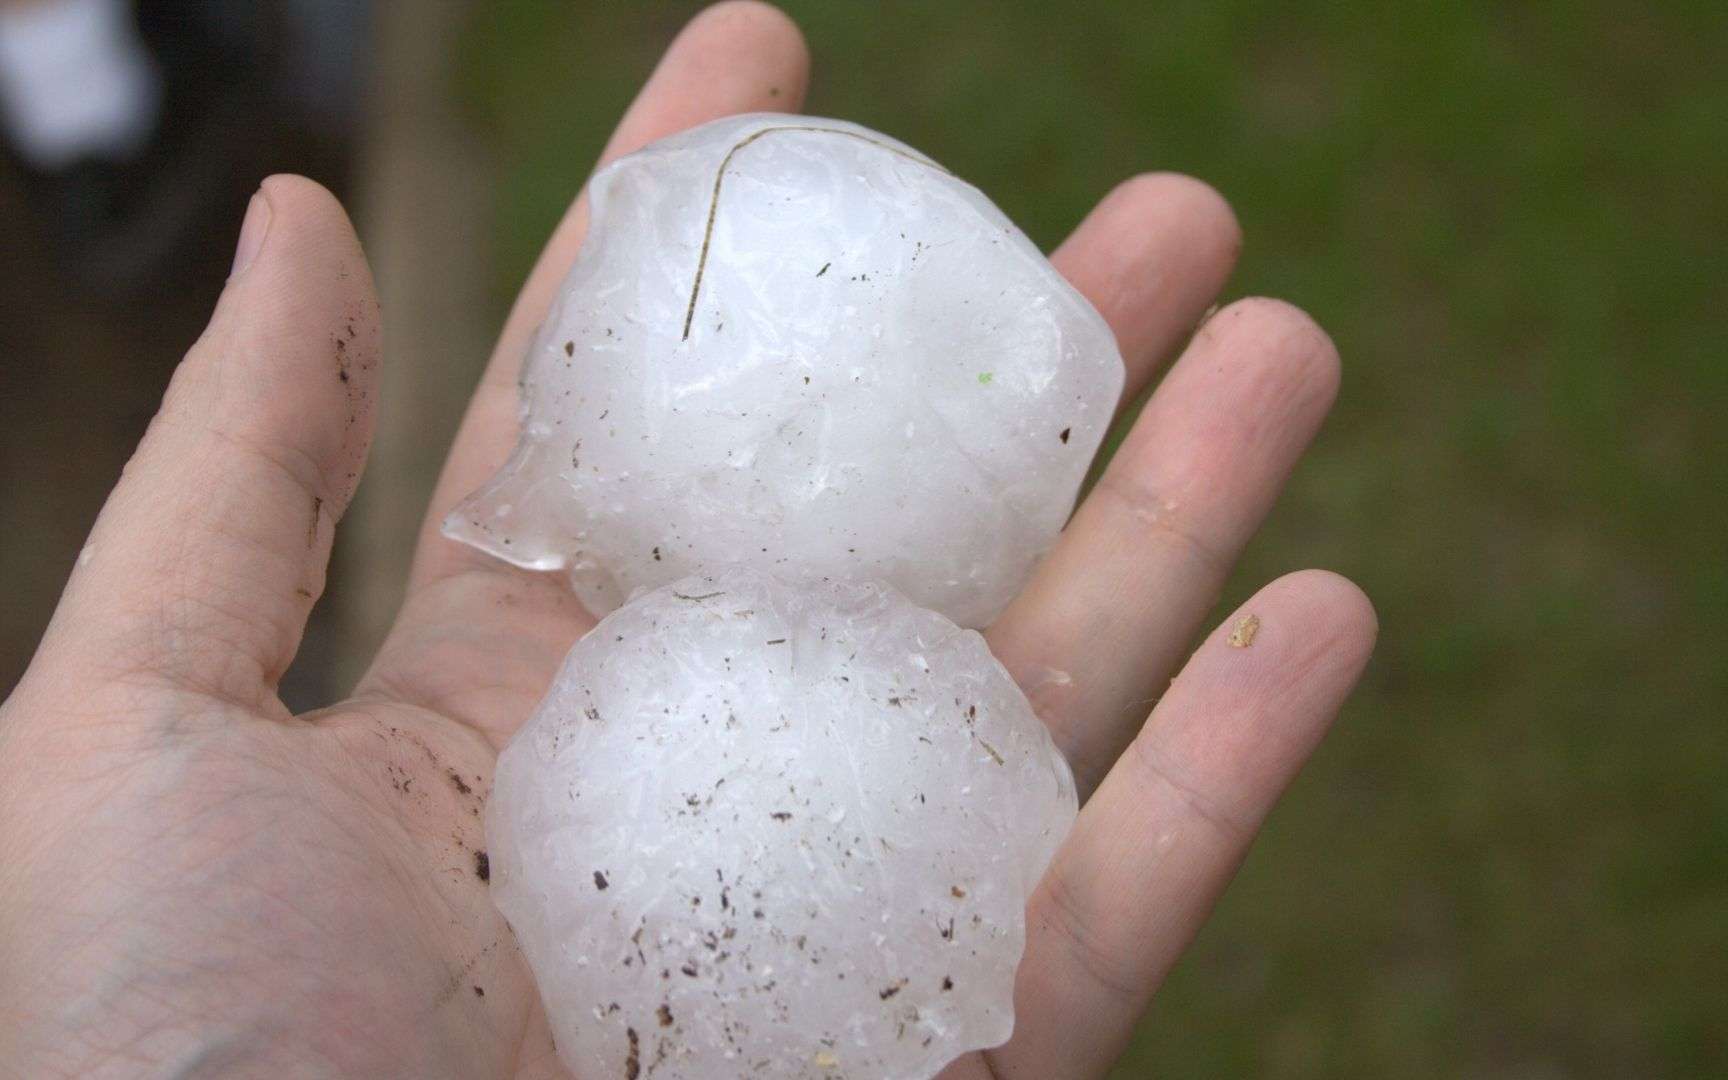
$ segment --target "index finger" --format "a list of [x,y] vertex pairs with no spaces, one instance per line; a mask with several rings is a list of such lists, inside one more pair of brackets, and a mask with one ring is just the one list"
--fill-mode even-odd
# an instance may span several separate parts
[[[405,604],[358,692],[411,702],[458,718],[501,746],[537,700],[571,644],[593,621],[556,576],[524,572],[440,535],[440,522],[457,501],[482,484],[509,456],[519,429],[518,373],[527,347],[583,242],[588,220],[587,199],[578,198],[553,234],[515,304],[458,433],[422,525]],[[600,158],[600,166],[667,135],[729,114],[800,107],[807,79],[808,56],[799,30],[778,10],[753,0],[732,0],[701,12],[676,38],[619,125]]]

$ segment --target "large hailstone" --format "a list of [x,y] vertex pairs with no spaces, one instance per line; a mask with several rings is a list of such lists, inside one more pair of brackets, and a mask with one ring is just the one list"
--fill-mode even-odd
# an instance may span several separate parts
[[1111,330],[985,195],[902,143],[845,121],[760,114],[722,119],[655,144],[598,172],[589,187],[593,218],[583,249],[525,362],[523,435],[508,465],[447,519],[447,533],[527,569],[569,569],[578,592],[596,614],[610,610],[636,587],[660,585],[705,567],[742,562],[808,577],[884,581],[966,626],[984,626],[1012,597],[1059,531],[1114,412],[1125,376]]
[[1029,894],[1077,813],[1070,770],[1028,703],[980,637],[878,585],[829,584],[797,590],[750,569],[730,569],[647,592],[612,614],[575,646],[539,709],[500,757],[486,820],[493,894],[534,970],[561,1057],[577,1076],[704,1080],[735,1077],[923,1080],[963,1051],[1000,1044],[1012,1031],[1012,992]]

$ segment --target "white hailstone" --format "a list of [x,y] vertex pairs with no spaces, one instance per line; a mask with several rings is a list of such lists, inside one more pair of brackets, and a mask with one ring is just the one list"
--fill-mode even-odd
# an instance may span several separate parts
[[843,121],[760,113],[720,120],[657,143],[600,171],[590,184],[591,224],[581,252],[525,362],[522,438],[507,466],[447,519],[446,533],[525,568],[570,570],[577,591],[596,614],[610,610],[636,587],[658,585],[710,566],[742,562],[802,576],[886,581],[965,626],[982,626],[1004,607],[1058,533],[1115,410],[1125,375],[1112,333],[1102,319],[984,194],[900,142]]
[[1012,1033],[1014,974],[1024,946],[1024,904],[1077,812],[1071,772],[1027,701],[979,636],[879,585],[827,584],[795,589],[752,569],[731,568],[644,593],[605,619],[573,648],[545,701],[500,757],[486,820],[493,894],[534,971],[562,1059],[577,1076],[704,1080],[726,1077],[924,1080],[964,1051],[1000,1044]]

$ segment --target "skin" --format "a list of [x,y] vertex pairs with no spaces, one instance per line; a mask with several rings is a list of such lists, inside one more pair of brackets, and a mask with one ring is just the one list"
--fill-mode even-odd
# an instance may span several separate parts
[[[330,545],[366,457],[378,372],[379,311],[363,253],[339,204],[309,180],[275,176],[255,196],[228,287],[96,524],[32,666],[0,714],[0,1047],[19,1076],[266,1075],[562,1076],[526,968],[477,875],[481,807],[497,751],[529,713],[570,644],[593,623],[555,578],[521,573],[438,536],[439,518],[499,465],[516,437],[516,364],[583,238],[587,211],[578,198],[524,287],[462,426],[425,522],[404,607],[376,662],[346,702],[293,717],[275,695],[323,582]],[[1078,824],[1031,903],[1013,1040],[952,1064],[944,1079],[1102,1077],[1232,875],[1266,813],[1326,730],[1369,656],[1377,626],[1368,600],[1343,578],[1313,570],[1274,580],[1187,654],[1226,574],[1329,408],[1340,374],[1331,341],[1297,309],[1273,300],[1239,300],[1197,326],[1229,274],[1241,240],[1229,208],[1213,190],[1187,177],[1148,173],[1112,190],[1053,257],[1119,335],[1132,399],[1180,348],[1133,433],[1028,587],[987,635],[1073,760],[1086,800]],[[703,12],[677,38],[607,146],[602,161],[728,112],[798,107],[809,61],[797,28],[772,7],[733,1]],[[1261,621],[1248,648],[1227,639],[1249,612]]]

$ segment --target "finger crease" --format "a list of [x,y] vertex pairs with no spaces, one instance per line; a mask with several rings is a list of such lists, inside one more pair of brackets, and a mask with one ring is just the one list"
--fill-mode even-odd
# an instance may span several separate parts
[[1094,928],[1099,921],[1086,912],[1071,883],[1070,875],[1059,863],[1053,866],[1042,891],[1051,920],[1079,969],[1103,991],[1125,1006],[1132,1006],[1141,994],[1141,981],[1122,969],[1123,965],[1100,946]]
[[1161,761],[1152,739],[1143,734],[1131,744],[1130,753],[1155,784],[1159,784],[1171,791],[1192,815],[1234,840],[1245,841],[1252,832],[1252,826],[1224,810],[1192,784],[1181,779]]
[[1127,481],[1118,468],[1107,469],[1094,489],[1094,495],[1102,493],[1117,503],[1128,515],[1149,527],[1153,533],[1169,537],[1185,548],[1192,559],[1220,579],[1227,575],[1230,561],[1212,544],[1204,540],[1181,521],[1173,504],[1159,497],[1147,487]]
[[322,476],[322,471],[306,452],[297,448],[287,447],[302,463],[302,468],[295,468],[293,464],[255,441],[215,426],[203,429],[217,440],[234,447],[273,468],[312,497],[318,498],[321,504],[328,505],[329,499],[316,479]]

